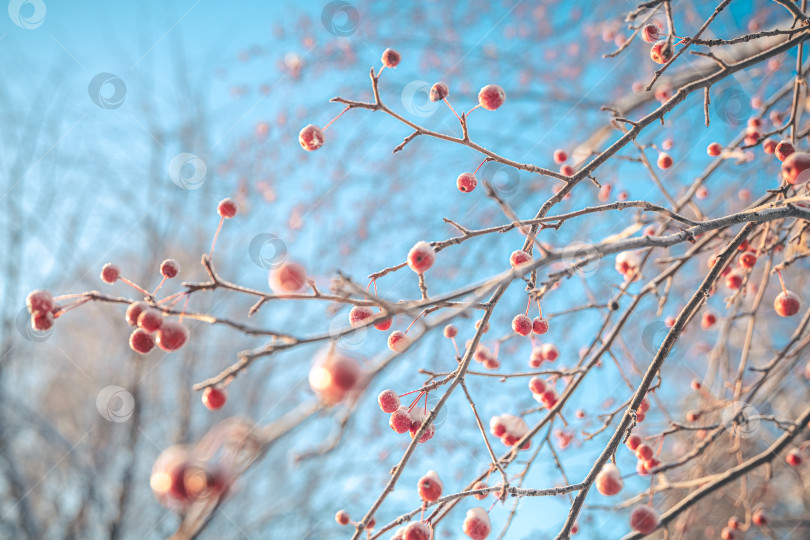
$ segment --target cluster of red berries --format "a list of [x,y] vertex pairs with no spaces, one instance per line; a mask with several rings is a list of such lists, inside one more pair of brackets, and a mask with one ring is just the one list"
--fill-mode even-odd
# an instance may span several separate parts
[[650,471],[661,464],[658,460],[654,458],[654,453],[652,448],[642,441],[641,437],[637,435],[632,435],[626,440],[626,445],[635,455],[638,460],[636,470],[640,475],[644,476],[648,475]]
[[[509,414],[503,414],[501,415],[492,417],[489,422],[490,432],[493,436],[500,438],[502,443],[507,446],[514,446],[529,430],[527,423],[520,417]],[[531,440],[527,440],[520,448],[520,450],[526,450],[530,448],[531,444]]]
[[28,311],[31,315],[31,324],[33,329],[40,331],[47,331],[53,327],[54,319],[60,314],[60,308],[55,302],[51,293],[45,290],[36,290],[27,295],[26,304]]
[[163,452],[156,461],[153,467],[150,481],[150,485],[155,496],[161,504],[171,509],[183,511],[196,502],[206,501],[215,497],[222,497],[227,493],[233,481],[233,476],[227,468],[220,464],[204,460],[195,456],[193,452],[182,446],[172,446]]
[[[401,406],[400,397],[394,390],[386,389],[378,395],[378,403],[382,411],[387,414],[390,414],[389,425],[396,433],[401,434],[408,432],[413,439],[428,416],[426,404],[424,408],[419,407],[418,403],[423,395],[421,391],[410,407]],[[432,422],[428,426],[418,442],[423,443],[431,439],[435,433],[435,426]],[[425,394],[425,403],[427,403],[427,395]]]
[[554,387],[554,383],[550,381],[546,381],[539,377],[532,377],[529,382],[529,387],[535,400],[543,404],[549,410],[557,404],[559,397]]
[[[482,343],[479,343],[476,348],[473,354],[473,360],[483,365],[487,370],[496,370],[501,366],[496,352],[491,351],[487,346]],[[467,349],[471,346],[473,340],[468,340],[466,344]]]
[[538,335],[542,335],[548,332],[549,328],[549,322],[540,315],[532,320],[526,314],[517,314],[512,321],[512,329],[520,335],[527,336],[532,332]]
[[541,345],[533,347],[530,355],[529,364],[530,368],[539,368],[543,362],[554,362],[559,356],[559,351],[555,344],[549,343],[544,343]]

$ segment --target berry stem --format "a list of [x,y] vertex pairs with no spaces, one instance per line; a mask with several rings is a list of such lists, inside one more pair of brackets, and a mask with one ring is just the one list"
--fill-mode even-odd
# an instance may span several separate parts
[[411,412],[412,409],[416,406],[422,395],[423,393],[424,395],[424,391],[419,391],[419,394],[409,407],[408,411]]
[[214,236],[211,247],[208,257],[209,261],[213,258],[212,257],[217,239],[222,227],[225,218],[221,217]]
[[451,340],[454,346],[456,352],[456,356],[459,357],[460,355],[460,351],[454,336],[453,338],[452,336]]
[[159,284],[150,296],[154,297],[155,295],[163,285],[167,279],[167,278],[165,275]]
[[126,284],[132,287],[146,296],[150,296],[149,292],[137,285],[133,282],[122,276],[120,276],[119,279]]
[[525,315],[528,316],[530,307],[531,305],[531,299],[529,299],[527,303],[527,306],[525,311]]
[[777,270],[777,275],[780,282],[781,287],[783,292],[787,293],[787,292],[780,270]]
[[474,107],[469,111],[465,114],[465,118],[469,118],[469,115],[475,110],[481,107],[480,103]]
[[448,98],[443,98],[442,100],[450,109],[457,118],[458,118],[459,122],[462,122],[460,117],[458,114],[452,106],[447,99]]
[[341,113],[340,113],[323,127],[320,131],[325,132],[328,128],[330,126],[338,119],[350,109],[351,108],[347,105]]
[[190,296],[188,293],[184,293],[185,295],[185,301],[182,312],[181,313],[178,320],[178,323],[182,323],[183,318],[187,310],[188,305],[190,300]]
[[424,309],[410,324],[404,332],[404,334],[407,334],[410,329],[417,320],[425,314],[425,313]]
[[482,161],[472,174],[475,175],[478,171],[483,165],[485,163],[491,159],[487,157]]
[[186,293],[184,292],[186,291],[182,291],[168,296],[156,302],[157,306],[172,299],[180,296]]

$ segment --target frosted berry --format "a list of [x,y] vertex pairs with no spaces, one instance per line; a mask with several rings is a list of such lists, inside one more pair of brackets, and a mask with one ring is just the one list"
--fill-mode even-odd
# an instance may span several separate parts
[[378,330],[383,331],[387,331],[391,326],[393,321],[391,317],[386,317],[374,323],[374,327]]
[[227,391],[225,388],[213,387],[208,387],[203,391],[202,398],[202,402],[207,409],[212,410],[217,410],[223,407],[227,400]]
[[473,540],[484,540],[491,533],[491,523],[487,512],[481,507],[476,507],[467,511],[463,524],[463,533]]
[[659,39],[660,35],[660,31],[658,27],[654,24],[647,24],[642,28],[641,32],[641,36],[643,40],[649,43],[654,43]]
[[623,487],[623,481],[619,470],[614,463],[606,463],[596,478],[595,482],[597,490],[603,495],[610,496],[614,495],[620,492]]
[[299,292],[305,287],[307,278],[305,268],[301,265],[291,261],[286,261],[279,266],[271,270],[269,274],[269,285],[271,289],[278,294]]
[[661,152],[658,157],[657,164],[660,169],[665,170],[671,168],[673,164],[673,160],[671,156],[665,152]]
[[164,319],[160,311],[154,308],[146,308],[139,316],[137,322],[138,326],[148,332],[155,332],[162,326]]
[[785,182],[792,185],[801,184],[807,181],[810,176],[810,172],[804,172],[810,168],[810,154],[802,152],[794,152],[787,157],[782,163],[782,177]]
[[529,262],[533,260],[530,254],[522,250],[516,250],[511,254],[510,259],[510,265],[514,268]]
[[163,351],[173,351],[182,347],[187,341],[189,337],[189,332],[187,328],[178,322],[172,321],[164,321],[156,335],[156,343]]
[[323,349],[317,356],[309,373],[309,385],[323,403],[331,406],[343,400],[361,381],[362,375],[361,369],[357,361],[331,348]]
[[127,309],[126,314],[126,320],[130,326],[137,326],[138,318],[143,311],[149,307],[145,302],[141,301],[137,301],[130,304]]
[[635,451],[642,443],[641,437],[637,435],[631,435],[627,440],[625,444],[631,451]]
[[713,142],[708,145],[707,149],[707,153],[709,156],[716,157],[720,155],[722,151],[722,147],[718,142]]
[[222,218],[229,219],[234,217],[237,213],[237,206],[235,202],[230,198],[226,198],[219,202],[217,208],[217,212]]
[[390,414],[395,412],[400,406],[400,399],[397,393],[391,389],[387,389],[378,394],[378,403],[382,411]]
[[400,53],[392,49],[388,48],[384,50],[381,58],[383,65],[388,68],[394,68],[400,63],[401,59]]
[[[425,413],[423,409],[417,407],[410,411],[411,424],[410,429],[410,437],[413,439],[421,428],[422,425],[427,418],[427,413]],[[424,443],[433,437],[435,433],[435,425],[431,423],[426,428],[418,442],[420,443]]]
[[427,503],[434,502],[441,497],[443,489],[443,484],[438,475],[435,471],[431,470],[419,479],[417,486],[418,493],[421,499]]
[[48,311],[37,311],[32,314],[31,317],[32,328],[39,331],[44,331],[48,330],[52,328],[54,323],[54,318],[52,312]]
[[408,253],[407,260],[408,265],[412,270],[418,274],[422,274],[430,268],[434,264],[436,256],[435,252],[431,246],[426,241],[420,241],[415,244]]
[[659,523],[659,515],[654,509],[646,505],[641,505],[634,508],[630,517],[630,525],[632,529],[642,534],[649,534],[657,528]]
[[449,324],[444,327],[443,333],[446,338],[453,338],[457,335],[458,331],[457,327],[451,324]]
[[129,337],[129,345],[132,350],[140,354],[147,354],[156,346],[154,334],[148,332],[142,328],[136,328]]
[[457,181],[457,188],[462,192],[467,193],[472,191],[476,188],[478,181],[474,174],[466,172],[458,176]]
[[781,161],[785,161],[789,156],[795,152],[795,146],[790,142],[785,140],[778,143],[775,148],[774,155]]
[[653,456],[653,451],[651,447],[645,444],[640,444],[636,449],[635,454],[637,459],[645,461],[651,459]]
[[37,312],[51,312],[54,308],[54,299],[50,292],[43,290],[37,290],[30,292],[26,299],[26,305],[29,313],[33,314]]
[[705,312],[702,317],[701,322],[701,327],[704,329],[708,329],[712,327],[716,322],[717,318],[715,314],[710,312]]
[[739,261],[740,265],[746,269],[750,269],[754,267],[757,261],[757,257],[754,253],[746,252],[741,255]]
[[402,540],[429,540],[431,537],[430,529],[427,525],[421,522],[413,522],[406,526],[403,532]]
[[[479,490],[486,489],[488,486],[486,482],[482,481],[478,481],[473,485],[472,490],[476,491]],[[478,500],[482,500],[486,498],[488,494],[484,493],[482,494],[474,494],[474,498]]]
[[776,147],[778,143],[773,139],[766,139],[763,143],[763,151],[768,154],[773,154],[775,151]]
[[350,310],[349,317],[350,325],[354,328],[360,327],[365,325],[368,320],[374,316],[373,312],[371,308],[364,306],[355,306]]
[[672,56],[672,52],[671,48],[666,40],[660,40],[654,43],[650,51],[650,55],[653,61],[660,64],[664,64],[670,60]]
[[488,110],[493,111],[499,108],[505,102],[505,93],[500,86],[491,84],[483,87],[478,94],[478,98],[480,106]]
[[546,343],[542,345],[542,355],[544,361],[552,362],[556,360],[559,356],[559,351],[556,345],[550,343]]
[[802,456],[800,452],[797,448],[793,448],[787,453],[786,457],[786,461],[791,467],[796,467],[802,464],[803,460]]
[[162,276],[168,279],[174,278],[179,272],[180,268],[179,264],[176,260],[172,259],[166,259],[161,263],[160,268],[160,272]]
[[340,510],[336,513],[335,518],[336,522],[341,525],[346,525],[350,523],[350,515],[344,510]]
[[431,88],[429,95],[429,99],[434,102],[436,102],[445,99],[449,94],[449,88],[445,83],[439,82],[434,84]]
[[800,303],[798,295],[790,291],[784,291],[778,294],[774,302],[774,308],[777,314],[782,317],[789,317],[795,315],[800,310]]
[[554,151],[553,156],[555,163],[560,164],[564,163],[567,159],[568,158],[567,154],[564,150],[560,149],[558,149]]
[[299,142],[303,149],[307,151],[313,151],[319,149],[324,144],[325,138],[323,131],[317,126],[310,124],[303,128],[299,133]]
[[529,384],[530,391],[534,394],[543,394],[546,390],[546,385],[545,381],[541,378],[535,376],[530,379]]
[[548,332],[549,324],[547,320],[541,317],[536,317],[533,321],[532,326],[532,330],[535,334],[542,335]]
[[409,340],[406,335],[401,331],[393,331],[389,336],[387,342],[389,349],[393,351],[398,353],[403,351],[408,346]]
[[105,283],[112,284],[118,280],[120,276],[120,269],[116,266],[110,263],[108,263],[103,266],[101,273],[101,278]]
[[407,407],[400,407],[391,414],[389,421],[389,426],[397,433],[401,434],[409,431],[412,423]]
[[[567,164],[563,164],[560,168],[560,174],[564,175],[565,176],[573,176],[575,171],[574,170],[574,169],[571,165]],[[566,195],[567,199],[568,195]]]
[[518,334],[522,336],[528,336],[532,331],[532,320],[524,314],[519,314],[513,318],[512,323],[512,329]]

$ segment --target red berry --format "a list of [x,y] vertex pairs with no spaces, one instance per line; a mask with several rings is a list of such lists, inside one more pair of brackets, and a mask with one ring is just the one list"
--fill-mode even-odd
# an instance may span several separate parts
[[449,339],[454,337],[457,335],[458,331],[457,327],[451,324],[449,324],[444,328],[443,332],[444,336]]
[[810,168],[810,154],[802,152],[794,152],[787,157],[782,163],[782,176],[783,180],[792,185],[801,184],[807,181],[810,177],[810,172],[804,172]]
[[733,516],[728,519],[728,523],[727,524],[729,529],[740,529],[740,523],[739,518],[735,517],[737,516]]
[[654,509],[646,505],[641,505],[634,508],[630,517],[630,525],[632,529],[642,534],[649,534],[657,528],[659,523],[659,515]]
[[542,335],[548,332],[549,324],[547,320],[541,317],[536,317],[533,321],[532,326],[532,330],[535,334]]
[[139,316],[137,322],[138,326],[148,332],[155,332],[162,326],[164,319],[160,311],[154,308],[146,308]]
[[317,126],[310,124],[303,128],[299,133],[299,142],[303,149],[307,151],[313,151],[319,149],[324,144],[325,136],[322,130]]
[[223,407],[227,400],[227,390],[224,388],[212,387],[208,387],[203,391],[202,398],[202,402],[207,409],[212,410],[217,410]]
[[54,323],[54,318],[52,312],[48,311],[35,311],[31,316],[32,328],[39,331],[44,331],[48,330],[52,328]]
[[219,202],[217,208],[217,212],[222,218],[229,219],[234,217],[237,213],[237,206],[235,202],[230,198],[226,198]]
[[105,283],[112,284],[118,280],[120,276],[120,269],[116,266],[110,263],[108,263],[103,266],[101,273],[101,278]]
[[699,380],[695,379],[693,379],[690,384],[691,389],[696,391],[701,389],[702,388],[702,384]]
[[421,499],[427,503],[434,502],[441,497],[443,489],[443,484],[435,471],[431,470],[419,479],[417,486],[418,493]]
[[560,168],[560,174],[564,175],[565,176],[573,176],[574,174],[574,169],[571,165],[567,164],[563,164]]
[[671,156],[665,152],[661,152],[657,160],[657,164],[660,169],[665,170],[670,168],[673,164],[673,160]]
[[513,318],[512,323],[512,329],[517,333],[522,336],[528,336],[532,331],[532,320],[524,314],[519,314]]
[[602,494],[608,496],[614,495],[620,492],[623,487],[623,481],[619,470],[614,463],[607,463],[597,476],[595,482],[597,490]]
[[695,193],[696,198],[700,200],[704,200],[708,197],[709,193],[708,189],[704,186],[699,186]]
[[792,448],[786,456],[786,460],[789,465],[793,467],[799,466],[803,462],[803,458],[798,448]]
[[337,523],[344,526],[350,523],[350,517],[348,513],[344,510],[340,510],[335,514],[335,519]]
[[516,250],[511,254],[510,259],[510,265],[514,268],[529,262],[533,260],[530,254],[522,250]]
[[491,531],[491,523],[487,513],[482,507],[476,507],[468,510],[463,523],[463,533],[473,540],[485,540]]
[[709,312],[705,312],[702,317],[701,322],[701,327],[704,329],[708,329],[712,327],[716,323],[717,317],[713,313]]
[[776,147],[778,143],[773,139],[768,138],[770,139],[766,139],[763,143],[763,149],[765,153],[769,154],[773,154],[775,151]]
[[724,527],[721,531],[721,535],[720,535],[722,540],[735,540],[736,536],[733,530],[729,527]]
[[269,285],[271,289],[278,294],[299,292],[305,287],[307,278],[305,268],[301,265],[291,261],[286,261],[278,267],[271,270],[269,274]]
[[686,413],[686,418],[688,422],[695,422],[699,420],[701,416],[700,412],[695,410],[691,410]]
[[157,332],[156,337],[156,343],[163,351],[173,351],[179,349],[185,344],[189,337],[189,332],[187,328],[178,322],[172,321],[164,321]]
[[660,35],[659,28],[654,24],[647,24],[642,28],[641,32],[641,36],[643,40],[649,43],[653,43],[657,41]]
[[654,43],[650,51],[650,55],[653,61],[660,64],[664,64],[670,60],[672,56],[672,50],[666,40],[660,40]]
[[752,517],[752,521],[754,525],[761,526],[766,525],[768,521],[766,515],[762,509],[758,509],[754,511]]
[[776,145],[774,153],[779,161],[785,161],[789,156],[795,152],[795,146],[790,142],[785,140],[780,142]]
[[412,522],[403,530],[402,540],[429,540],[431,537],[430,529],[427,525],[421,522]]
[[343,400],[359,383],[362,377],[361,369],[357,361],[332,349],[326,349],[319,353],[309,373],[309,382],[312,389],[323,403],[331,406]]
[[371,308],[364,306],[355,306],[350,310],[349,317],[350,325],[354,328],[364,326],[367,320],[373,317],[374,314]]
[[30,292],[26,299],[26,303],[29,313],[33,314],[37,312],[49,312],[53,311],[55,304],[51,293],[45,290],[37,290]]
[[567,154],[564,150],[560,149],[558,149],[554,151],[553,156],[555,163],[560,164],[564,163],[567,159],[568,158]]
[[716,157],[720,155],[722,151],[722,147],[718,142],[713,142],[708,145],[707,149],[707,153],[709,156]]
[[645,461],[651,459],[653,456],[653,451],[651,447],[645,444],[640,444],[636,449],[635,454],[638,459]]
[[400,63],[401,57],[400,53],[392,49],[388,48],[384,50],[381,58],[383,65],[388,68],[394,68]]
[[137,326],[138,318],[143,311],[149,307],[145,302],[141,301],[137,301],[130,304],[127,309],[126,314],[126,320],[130,326]]
[[505,102],[505,93],[501,87],[497,85],[491,84],[482,88],[478,94],[478,98],[480,106],[488,110],[493,111],[499,108]]
[[643,413],[645,413],[649,410],[650,406],[650,404],[649,400],[645,397],[646,398],[643,398],[639,406],[639,411]]
[[795,315],[800,310],[800,301],[798,295],[790,291],[784,291],[778,294],[774,302],[774,308],[777,314],[782,317],[789,317]]
[[559,351],[556,345],[550,343],[546,343],[542,345],[542,356],[544,361],[554,362],[559,356]]
[[391,414],[398,410],[400,406],[400,399],[397,393],[391,389],[387,389],[378,394],[378,404],[383,412]]
[[490,419],[489,425],[491,434],[496,437],[502,437],[506,432],[506,426],[502,422],[500,416],[495,416]]
[[[480,326],[483,319],[478,319],[480,320],[476,321],[475,326],[476,330],[478,330]],[[484,327],[483,332],[484,333],[488,332],[489,330],[489,322],[487,322]]]
[[391,317],[386,317],[374,323],[374,327],[378,330],[383,331],[387,331],[391,326],[393,321]]
[[161,263],[160,268],[160,272],[162,276],[168,279],[174,278],[179,272],[180,268],[179,264],[176,260],[172,259],[166,259]]
[[[427,413],[425,413],[423,409],[417,407],[410,411],[411,424],[410,429],[410,437],[413,439],[417,433],[421,428],[422,425],[427,418]],[[418,442],[420,443],[424,443],[433,437],[435,433],[435,425],[431,423],[426,428]]]
[[389,421],[389,426],[397,433],[401,434],[409,431],[411,426],[411,419],[407,407],[400,407],[393,412],[392,411]]
[[422,274],[430,268],[434,264],[436,256],[435,252],[431,246],[426,241],[420,241],[415,244],[408,253],[407,260],[409,267],[418,274]]
[[436,102],[445,99],[449,94],[449,88],[445,83],[439,82],[433,85],[430,91],[429,98],[431,101]]
[[737,271],[731,271],[726,277],[725,283],[727,287],[732,290],[737,290],[741,287],[743,276]]
[[[486,482],[482,481],[478,481],[473,485],[472,490],[476,491],[479,490],[486,489],[488,486]],[[482,500],[487,497],[488,493],[484,493],[482,494],[474,494],[474,498],[478,500]]]
[[541,378],[535,376],[530,379],[529,383],[529,387],[532,393],[540,395],[546,391],[546,385],[545,381]]
[[459,191],[467,193],[472,191],[476,188],[477,184],[477,179],[474,174],[466,172],[458,176],[457,181],[457,187]]
[[153,334],[141,328],[136,328],[129,337],[129,345],[132,350],[140,354],[148,354],[155,346],[155,338]]
[[387,342],[389,349],[393,351],[398,353],[403,351],[408,346],[409,341],[406,335],[401,331],[393,331],[389,336]]

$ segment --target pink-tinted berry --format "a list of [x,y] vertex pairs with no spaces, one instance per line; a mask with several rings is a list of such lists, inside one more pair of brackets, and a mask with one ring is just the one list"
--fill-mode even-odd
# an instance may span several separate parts
[[331,406],[340,402],[356,388],[362,379],[362,370],[356,360],[330,348],[322,351],[317,355],[309,374],[309,383],[311,388],[316,394],[322,403]]
[[653,450],[649,445],[645,444],[640,444],[636,449],[635,454],[638,459],[646,461],[653,457]]
[[782,177],[785,182],[792,185],[801,184],[807,181],[810,177],[810,172],[806,172],[810,167],[810,154],[802,152],[792,152],[782,163]]
[[378,394],[378,404],[383,412],[391,414],[398,410],[400,406],[400,399],[397,393],[391,389],[387,389]]
[[712,327],[716,322],[717,318],[715,314],[711,312],[705,312],[701,319],[701,327],[704,329],[708,329]]
[[473,540],[485,540],[492,530],[490,520],[486,510],[480,507],[476,507],[467,511],[466,517],[463,522],[463,531],[466,536]]
[[429,99],[434,102],[442,100],[449,96],[449,88],[445,83],[439,82],[433,85],[430,90]]
[[443,490],[443,484],[438,475],[435,471],[431,470],[418,480],[417,489],[419,495],[422,500],[428,503],[434,502],[441,497]]
[[725,281],[726,287],[732,290],[737,290],[741,287],[742,283],[743,277],[738,271],[731,271],[726,277]]
[[642,534],[650,534],[658,527],[659,521],[659,515],[654,509],[646,505],[641,505],[634,508],[630,517],[630,525],[632,529]]
[[403,351],[408,346],[409,341],[405,333],[401,331],[393,331],[389,336],[387,342],[389,349],[393,351],[398,353]]
[[660,31],[658,27],[654,24],[646,24],[642,29],[640,34],[643,40],[649,43],[653,43],[657,41],[660,35]]
[[388,48],[384,50],[381,58],[383,65],[388,68],[394,68],[400,63],[401,59],[400,53],[392,49]]
[[474,174],[466,172],[459,175],[457,179],[457,188],[462,192],[467,193],[472,191],[476,188],[478,181]]
[[112,284],[118,280],[120,276],[120,269],[116,266],[110,263],[108,263],[103,266],[101,273],[101,278],[105,283]]
[[765,513],[762,509],[758,509],[754,511],[752,517],[752,521],[754,525],[758,526],[762,526],[766,525],[768,521]]
[[139,316],[137,322],[138,326],[148,332],[155,332],[162,326],[164,319],[160,311],[154,308],[146,308]]
[[556,360],[559,356],[559,351],[555,344],[549,343],[544,343],[542,346],[542,355],[544,361],[552,362]]
[[37,290],[30,292],[26,299],[26,305],[29,312],[31,314],[38,312],[49,312],[53,311],[55,305],[53,297],[50,292],[43,290]]
[[553,156],[555,163],[560,164],[564,163],[567,159],[568,158],[567,154],[564,150],[560,149],[558,149],[554,151]]
[[541,378],[535,376],[530,379],[529,384],[530,391],[534,394],[543,394],[546,390],[546,385],[545,381]]
[[793,448],[787,453],[786,457],[786,461],[791,467],[796,467],[802,464],[803,458],[798,448]]
[[408,265],[412,270],[418,274],[422,274],[430,268],[434,264],[436,256],[435,252],[431,246],[426,241],[420,241],[415,244],[408,253],[407,259]]
[[160,268],[160,272],[162,276],[168,279],[174,278],[179,272],[180,268],[179,264],[176,260],[172,259],[166,259],[161,263]]
[[317,126],[310,124],[303,128],[299,133],[299,142],[303,149],[307,151],[313,151],[318,149],[325,143],[325,136],[322,130]]
[[774,308],[777,314],[782,317],[789,317],[795,315],[800,310],[800,301],[798,295],[790,291],[784,291],[778,294],[774,302]]
[[138,317],[139,317],[141,313],[149,307],[145,302],[141,301],[137,301],[130,304],[127,309],[126,314],[126,320],[130,326],[137,326]]
[[778,143],[775,148],[774,154],[780,161],[784,162],[789,156],[795,152],[795,146],[789,141],[785,140]]
[[665,170],[671,168],[674,162],[671,156],[665,152],[661,152],[657,160],[657,164],[660,169]]
[[458,334],[458,330],[457,327],[451,324],[449,324],[444,327],[443,333],[446,338],[453,338]]
[[536,317],[533,321],[532,326],[532,330],[535,334],[542,335],[548,332],[549,324],[547,320],[541,317]]
[[[422,425],[428,416],[422,408],[416,407],[410,411],[411,424],[410,429],[410,437],[413,439],[421,428]],[[420,443],[424,443],[433,437],[435,433],[435,425],[431,423],[425,429],[418,442]]]
[[164,321],[157,332],[156,337],[156,343],[163,351],[173,351],[182,347],[187,341],[189,337],[189,332],[187,328],[178,322],[172,321]]
[[[479,490],[486,489],[488,486],[485,481],[478,481],[473,485],[472,490],[476,491]],[[482,500],[486,498],[488,494],[484,493],[482,494],[474,494],[474,498],[478,500]]]
[[521,250],[516,250],[511,254],[510,259],[510,263],[513,268],[515,268],[532,261],[531,255],[525,251]]
[[413,522],[406,526],[401,540],[430,540],[431,536],[430,529],[425,523],[419,522]]
[[772,139],[766,139],[763,143],[763,151],[768,154],[774,154],[777,144],[778,144],[776,140]]
[[[574,169],[571,165],[567,164],[563,164],[560,168],[560,174],[564,175],[565,176],[569,176],[569,177],[574,175]],[[566,197],[568,196],[567,194]]]
[[337,523],[344,526],[350,523],[350,515],[344,510],[340,510],[335,514],[335,519]]
[[505,102],[505,91],[498,85],[491,84],[483,87],[478,94],[479,103],[482,108],[493,111],[499,108]]
[[667,41],[662,39],[654,43],[650,51],[650,55],[653,61],[659,64],[664,64],[670,60],[672,56],[672,50]]
[[635,452],[636,449],[642,444],[642,440],[640,436],[636,435],[631,435],[627,440],[625,444],[630,450]]
[[709,156],[716,157],[720,155],[722,151],[722,146],[716,142],[711,142],[707,147],[707,153]]
[[374,327],[378,330],[383,331],[387,331],[392,325],[393,321],[391,317],[386,317],[374,323]]
[[202,398],[202,402],[207,409],[212,410],[217,410],[223,407],[227,400],[227,391],[225,388],[215,387],[208,387],[203,391]]
[[305,287],[307,278],[305,268],[296,262],[286,261],[279,266],[271,270],[269,274],[269,285],[271,289],[278,294],[299,292]]
[[32,328],[39,331],[45,331],[50,329],[53,327],[54,321],[53,313],[49,311],[35,311],[31,316],[31,320]]
[[136,328],[129,337],[129,345],[132,350],[140,354],[148,354],[155,346],[155,335],[141,328]]
[[603,495],[610,496],[614,495],[620,492],[623,487],[623,481],[619,469],[612,463],[607,463],[597,476],[595,482],[597,490]]
[[237,206],[235,202],[229,198],[221,200],[218,204],[217,209],[217,213],[223,218],[228,219],[233,218],[237,213]]
[[389,421],[389,425],[395,432],[400,434],[408,432],[411,427],[411,419],[407,407],[400,407],[393,412],[392,411]]
[[369,319],[373,317],[374,314],[371,308],[364,306],[355,306],[350,310],[349,317],[350,325],[354,328],[364,326]]
[[522,336],[528,336],[532,331],[532,320],[524,314],[519,314],[513,318],[512,323],[512,329],[517,333]]

